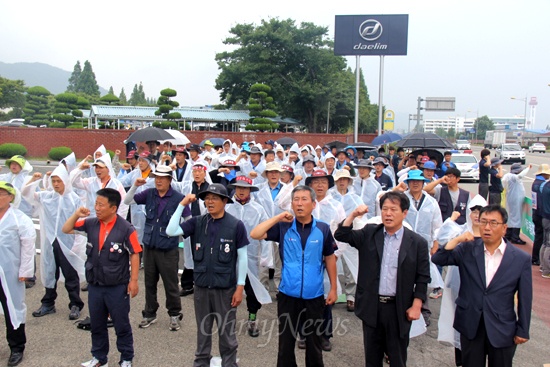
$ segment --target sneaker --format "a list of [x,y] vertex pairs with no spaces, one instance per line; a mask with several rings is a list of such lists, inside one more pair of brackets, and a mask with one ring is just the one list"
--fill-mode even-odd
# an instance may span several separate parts
[[31,279],[26,279],[25,282],[25,288],[28,289],[32,288],[36,284],[35,280]]
[[155,317],[144,317],[140,323],[139,326],[139,328],[147,328],[151,325],[157,322],[157,318]]
[[181,295],[182,297],[190,295],[194,293],[194,288],[190,288],[188,289],[181,289],[180,293],[180,297]]
[[56,313],[56,311],[55,306],[51,306],[49,307],[42,305],[41,304],[40,308],[33,312],[32,311],[32,316],[35,317],[41,317],[50,314]]
[[132,367],[132,361],[123,361],[120,363],[120,367]]
[[328,352],[332,350],[332,344],[330,340],[330,339],[323,337],[321,338],[322,350]]
[[77,307],[79,306],[72,306],[70,310],[69,316],[69,320],[76,320],[80,318],[80,309]]
[[301,349],[306,349],[306,343],[305,338],[299,335],[298,336],[297,340],[298,348]]
[[436,288],[432,290],[432,291],[429,295],[430,298],[433,299],[437,299],[441,297],[442,296],[442,292],[441,288]]
[[179,330],[181,326],[180,324],[180,320],[182,320],[183,316],[184,315],[180,314],[175,316],[170,316],[170,321],[169,328],[171,331],[175,331]]
[[355,305],[354,301],[350,300],[348,300],[347,303],[347,311],[350,312],[354,312],[355,310]]
[[257,322],[254,320],[255,321],[248,320],[247,324],[248,334],[252,337],[258,337],[259,335],[259,331],[257,326]]
[[80,364],[82,365],[80,366],[87,367],[108,367],[108,363],[102,364],[99,361],[99,360],[94,357],[91,360]]
[[542,277],[548,279],[550,279],[550,274],[541,274]]

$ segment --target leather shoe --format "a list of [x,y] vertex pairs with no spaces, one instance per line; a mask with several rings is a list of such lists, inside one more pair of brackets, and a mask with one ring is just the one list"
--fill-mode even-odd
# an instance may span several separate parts
[[46,315],[55,313],[56,311],[55,306],[51,306],[49,307],[42,305],[41,304],[40,308],[33,312],[32,311],[32,316],[37,317],[41,317]]
[[297,342],[298,348],[303,350],[306,349],[306,342],[305,338],[299,335],[297,339],[298,339]]
[[347,303],[347,311],[350,312],[354,312],[355,309],[355,305],[354,301],[348,300]]
[[11,352],[7,365],[9,367],[16,366],[20,364],[23,359],[23,352]]
[[332,344],[330,340],[324,337],[322,337],[322,350],[328,352],[332,350]]
[[79,306],[72,306],[70,310],[69,316],[69,320],[76,320],[80,318],[80,309],[77,307]]
[[180,297],[181,295],[182,297],[190,295],[194,293],[194,288],[190,288],[188,289],[181,289],[180,293]]
[[536,266],[540,266],[540,261],[532,261],[532,265]]

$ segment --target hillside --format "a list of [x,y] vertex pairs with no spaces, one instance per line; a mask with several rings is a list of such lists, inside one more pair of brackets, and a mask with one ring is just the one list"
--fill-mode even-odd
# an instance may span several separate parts
[[[68,84],[68,80],[71,76],[71,72],[59,68],[51,65],[37,62],[33,63],[21,62],[9,64],[9,63],[0,62],[0,76],[10,79],[19,79],[25,81],[25,85],[29,87],[34,86],[42,86],[49,90],[53,94],[58,94],[64,92]],[[104,88],[100,87],[100,91],[101,95],[108,93]]]

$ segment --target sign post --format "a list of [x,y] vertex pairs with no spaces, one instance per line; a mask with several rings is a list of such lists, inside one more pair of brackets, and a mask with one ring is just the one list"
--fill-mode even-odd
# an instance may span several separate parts
[[336,55],[356,55],[356,99],[354,133],[354,142],[358,141],[359,77],[359,60],[362,55],[380,57],[379,88],[378,136],[382,134],[383,84],[384,55],[407,55],[408,31],[408,14],[399,14],[397,15],[336,15],[335,23],[334,51]]

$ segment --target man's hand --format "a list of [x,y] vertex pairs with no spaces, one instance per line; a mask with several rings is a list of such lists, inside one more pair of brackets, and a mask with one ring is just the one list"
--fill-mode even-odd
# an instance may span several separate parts
[[238,285],[232,297],[231,307],[237,307],[241,304],[243,296],[243,292],[244,286],[240,285]]
[[420,317],[421,313],[421,309],[419,307],[415,307],[413,304],[413,306],[408,309],[407,308],[406,314],[407,318],[409,321],[418,320]]
[[171,157],[171,156],[164,154],[163,154],[160,159],[162,163],[163,162],[166,161],[170,162],[172,158]]
[[180,205],[185,206],[189,205],[191,203],[196,201],[197,199],[195,194],[191,194],[191,193],[185,196],[180,203]]
[[88,208],[84,207],[80,207],[76,210],[75,214],[79,217],[77,218],[82,218],[86,217],[90,215],[90,211]]
[[115,149],[115,155],[118,156],[122,153],[121,152],[118,148],[116,151]]
[[475,237],[474,236],[471,232],[467,231],[466,232],[460,235],[459,237],[462,243],[463,242],[469,242],[474,241]]
[[303,177],[301,175],[297,174],[298,175],[295,175],[293,182],[293,186],[296,187],[302,179]]
[[461,213],[457,211],[453,211],[451,215],[451,219],[452,221],[456,221],[460,216]]
[[278,221],[281,222],[292,222],[294,218],[293,216],[290,212],[286,211],[284,212],[279,214],[278,217]]
[[355,218],[363,215],[367,213],[368,213],[368,206],[363,204],[361,204],[353,210],[352,215]]
[[528,340],[528,339],[517,336],[514,336],[514,343],[517,344],[522,344],[527,342]]
[[218,169],[219,174],[220,173],[229,174],[230,172],[230,168],[224,167],[222,167]]
[[90,168],[90,163],[86,161],[85,161],[80,165],[80,169],[83,170],[85,170]]
[[324,163],[320,160],[318,160],[317,165],[318,167],[322,169],[323,167],[324,169]]
[[134,185],[137,187],[144,186],[142,185],[146,184],[146,179],[140,177],[135,180]]
[[32,177],[31,182],[34,182],[41,179],[42,178],[42,174],[39,172],[35,172]]
[[138,294],[139,290],[138,282],[137,280],[133,281],[131,280],[128,285],[128,294],[129,294],[131,298],[133,298]]
[[47,177],[51,176],[52,172],[53,171],[47,171],[46,174],[46,176],[49,176]]
[[404,192],[408,190],[408,188],[407,184],[403,181],[396,186],[395,187],[392,191],[395,191]]
[[338,298],[336,289],[331,289],[328,294],[326,300],[326,305],[332,305],[336,302]]
[[255,179],[258,175],[259,174],[255,171],[251,171],[249,174],[249,177],[253,179]]
[[342,168],[347,170],[350,171],[350,167],[348,165],[344,165]]
[[85,159],[85,161],[87,161],[94,160],[94,159],[91,155],[87,155]]
[[131,165],[128,163],[124,163],[121,165],[122,169],[126,170],[130,170],[131,169]]

